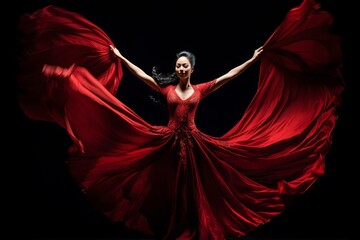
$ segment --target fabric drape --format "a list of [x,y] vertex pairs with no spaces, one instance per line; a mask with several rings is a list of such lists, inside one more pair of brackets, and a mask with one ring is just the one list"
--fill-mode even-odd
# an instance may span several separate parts
[[159,126],[148,123],[115,96],[123,75],[120,59],[115,58],[109,48],[112,41],[101,29],[78,14],[55,6],[48,6],[22,18],[19,27],[21,38],[20,46],[24,53],[20,61],[21,70],[18,75],[19,101],[24,112],[30,119],[52,121],[65,128],[75,143],[70,149],[68,162],[69,170],[91,203],[113,221],[124,223],[127,227],[161,239],[219,239],[245,235],[258,226],[267,222],[285,209],[284,195],[304,193],[324,172],[326,155],[331,147],[332,132],[335,126],[341,93],[344,87],[340,72],[341,62],[340,39],[328,30],[334,18],[313,0],[304,0],[300,5],[290,10],[284,20],[264,44],[256,93],[242,117],[230,130],[220,137],[210,136],[198,130],[194,121],[199,102],[209,94],[213,81],[194,85],[194,94],[184,100],[178,96],[173,85],[158,89],[166,99],[169,112],[169,122],[167,126]]

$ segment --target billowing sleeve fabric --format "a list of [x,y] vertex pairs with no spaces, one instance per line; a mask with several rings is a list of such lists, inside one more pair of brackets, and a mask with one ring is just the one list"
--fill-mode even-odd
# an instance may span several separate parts
[[[141,131],[152,127],[122,103],[115,96],[123,74],[120,61],[110,50],[111,39],[97,26],[79,14],[54,6],[47,6],[33,13],[22,16],[19,23],[20,45],[22,52],[19,60],[20,70],[17,79],[19,89],[18,96],[19,102],[26,115],[31,119],[55,122],[66,129],[76,145],[79,151],[88,154],[105,153],[114,146],[114,140],[120,145],[126,143],[126,147],[118,149],[130,149],[134,141],[141,141]],[[112,126],[118,125],[118,129],[123,129],[118,134],[112,131]]]
[[45,64],[67,68],[74,64],[86,68],[110,93],[115,94],[117,90],[122,77],[122,70],[119,59],[114,59],[114,55],[110,52],[109,44],[113,44],[110,38],[97,26],[77,13],[68,11],[56,6],[47,6],[31,14],[24,15],[20,18],[18,27],[19,39],[19,47],[22,51],[19,59],[20,73],[17,77],[17,81],[19,89],[18,95],[19,103],[28,117],[38,120],[42,120],[53,121],[52,117],[48,115],[48,106],[44,94],[48,88],[42,74],[43,65]]
[[247,171],[246,175],[257,182],[278,185],[280,192],[284,194],[294,194],[304,192],[318,177],[324,173],[324,155],[328,153],[331,142],[331,135],[337,118],[336,111],[340,101],[340,96],[344,87],[340,72],[341,62],[340,40],[337,36],[330,33],[329,28],[333,20],[332,16],[327,12],[322,10],[314,0],[304,0],[299,6],[290,10],[282,23],[264,45],[264,52],[261,60],[259,80],[256,94],[247,109],[242,119],[227,133],[221,138],[236,146],[241,146],[246,153],[247,160],[242,165],[242,169]]

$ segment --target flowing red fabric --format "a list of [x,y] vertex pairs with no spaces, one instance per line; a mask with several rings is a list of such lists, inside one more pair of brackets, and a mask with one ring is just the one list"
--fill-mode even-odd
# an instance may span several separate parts
[[267,222],[284,210],[284,195],[304,193],[324,172],[325,158],[331,144],[331,134],[336,122],[336,112],[343,87],[343,83],[339,70],[341,62],[340,39],[328,31],[333,18],[314,1],[304,0],[299,6],[291,9],[284,20],[264,45],[257,91],[243,116],[233,128],[221,137],[209,136],[198,130],[194,121],[198,103],[211,92],[214,81],[194,85],[194,93],[188,99],[180,99],[173,86],[158,88],[168,102],[169,120],[168,126],[156,126],[147,122],[114,96],[122,76],[120,62],[112,57],[109,52],[110,39],[97,27],[79,15],[54,6],[49,6],[23,18],[19,28],[24,34],[22,45],[27,53],[21,62],[32,62],[41,68],[27,68],[19,74],[18,83],[22,90],[19,94],[20,103],[29,118],[53,121],[66,128],[74,143],[69,152],[69,169],[90,202],[113,221],[123,223],[130,229],[137,230],[160,239],[188,239],[215,240],[245,235],[258,226]]
[[20,18],[19,25],[20,40],[19,45],[23,52],[23,56],[18,60],[22,71],[17,80],[20,91],[19,98],[24,110],[33,119],[53,121],[53,117],[49,115],[47,101],[49,96],[43,96],[48,88],[41,73],[42,67],[46,64],[67,68],[74,64],[85,67],[113,94],[115,94],[122,78],[122,71],[119,59],[115,60],[114,56],[109,49],[110,44],[114,45],[110,38],[97,26],[83,17],[75,13],[53,6],[48,6],[30,15],[26,14]]

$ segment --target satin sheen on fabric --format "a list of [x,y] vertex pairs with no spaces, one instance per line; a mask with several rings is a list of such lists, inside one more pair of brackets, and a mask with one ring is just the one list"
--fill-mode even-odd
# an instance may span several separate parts
[[334,19],[313,0],[304,0],[300,5],[290,10],[281,24],[264,44],[264,50],[261,60],[257,91],[241,119],[221,137],[210,136],[198,130],[194,121],[199,101],[208,95],[212,81],[194,85],[194,94],[184,100],[178,96],[173,85],[158,89],[167,100],[169,115],[168,126],[158,126],[148,123],[115,96],[123,75],[120,59],[114,57],[108,46],[113,42],[101,29],[78,14],[55,6],[48,6],[21,18],[19,29],[22,35],[20,45],[24,53],[20,62],[21,70],[17,77],[19,102],[24,112],[30,119],[51,121],[65,128],[75,143],[69,150],[69,170],[90,202],[100,211],[115,222],[123,222],[127,227],[161,239],[188,239],[215,240],[245,235],[258,226],[267,222],[285,210],[284,195],[304,193],[324,172],[326,155],[331,145],[332,132],[337,118],[336,112],[344,86],[340,73],[341,61],[340,39],[328,31]]

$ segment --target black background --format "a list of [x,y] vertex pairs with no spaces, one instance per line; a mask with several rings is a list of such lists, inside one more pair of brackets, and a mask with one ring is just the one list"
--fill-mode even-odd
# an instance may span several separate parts
[[[198,58],[192,78],[193,83],[207,81],[220,75],[249,58],[255,49],[263,44],[281,22],[289,9],[298,5],[301,1],[279,0],[266,0],[238,1],[223,0],[199,2],[191,1],[162,1],[158,0],[121,2],[103,0],[99,1],[18,1],[12,2],[10,23],[11,42],[16,43],[16,29],[18,18],[21,14],[30,13],[42,7],[52,4],[79,13],[103,29],[127,58],[149,73],[154,65],[158,65],[163,72],[172,71],[176,53],[184,49],[192,51]],[[123,231],[120,226],[112,224],[95,212],[83,198],[68,173],[64,163],[70,141],[65,130],[51,123],[30,120],[23,114],[16,101],[16,87],[14,81],[16,72],[10,71],[11,88],[9,92],[11,113],[11,135],[8,139],[10,148],[5,150],[6,161],[12,166],[4,171],[5,185],[11,189],[5,196],[9,203],[3,207],[10,213],[7,222],[12,227],[11,236],[21,235],[23,239],[124,239],[142,237],[138,234]],[[245,239],[273,239],[277,238],[296,239],[351,239],[356,230],[358,177],[355,170],[359,158],[355,151],[359,144],[357,136],[355,112],[359,109],[355,95],[355,64],[353,58],[353,34],[357,31],[351,15],[352,7],[339,0],[321,1],[325,9],[333,14],[335,21],[332,30],[342,37],[343,57],[343,71],[346,83],[342,105],[338,110],[339,117],[333,133],[333,143],[327,158],[326,173],[303,195],[295,198],[291,205],[285,212],[248,235]],[[201,103],[196,120],[200,130],[212,135],[221,135],[231,128],[239,118],[255,92],[258,68],[256,63],[242,75],[210,96]],[[124,76],[118,92],[118,97],[146,120],[155,124],[166,124],[166,111],[149,100],[150,89],[124,69]],[[10,55],[11,65],[16,70],[16,44],[14,44]],[[243,101],[243,106],[235,105],[232,100],[240,97]]]

